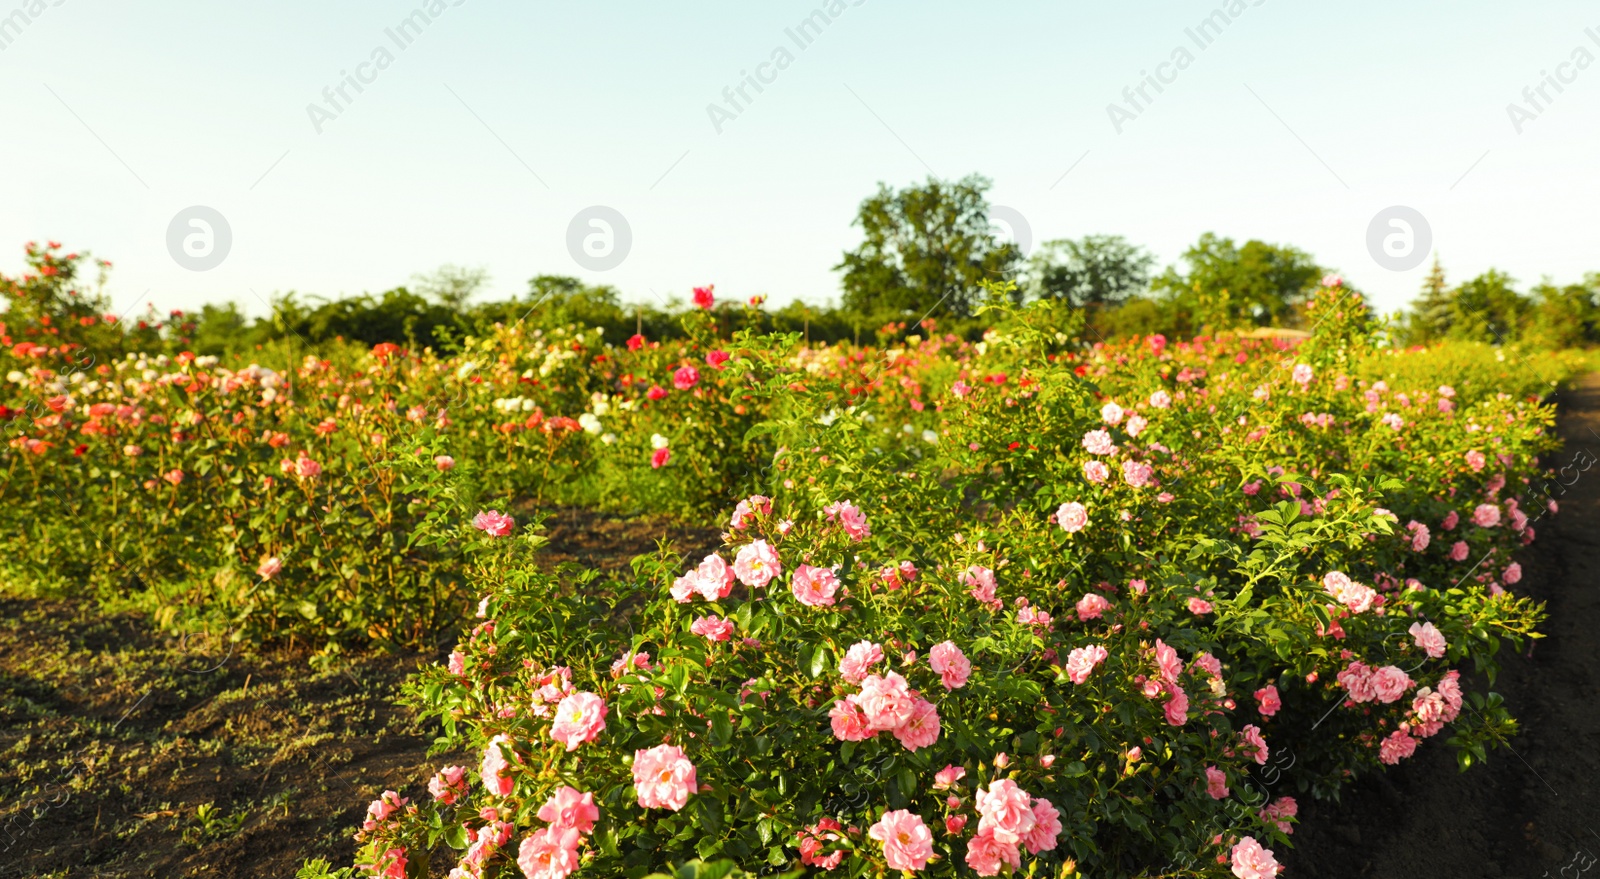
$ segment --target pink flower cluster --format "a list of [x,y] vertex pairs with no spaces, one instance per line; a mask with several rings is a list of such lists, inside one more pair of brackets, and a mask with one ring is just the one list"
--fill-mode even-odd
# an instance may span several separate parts
[[591,831],[599,816],[599,810],[591,793],[578,791],[570,786],[564,785],[557,789],[537,812],[537,817],[548,825],[523,839],[519,847],[517,863],[527,879],[564,879],[578,869],[580,861],[579,848],[585,835]]
[[[836,738],[842,741],[863,741],[885,731],[891,732],[902,745],[912,752],[937,742],[940,732],[940,721],[936,707],[911,688],[908,681],[897,672],[891,671],[885,676],[866,674],[860,681],[860,691],[837,700],[830,712],[831,729]],[[859,644],[854,646],[841,663],[841,671],[847,680],[860,670],[860,661],[871,657],[875,651],[880,659],[882,650],[868,643],[868,649],[858,652]]]
[[870,536],[870,527],[864,513],[850,501],[842,501],[829,504],[822,510],[828,522],[838,524],[853,541],[859,542]]
[[1405,672],[1396,666],[1391,665],[1373,669],[1358,661],[1353,661],[1337,675],[1337,683],[1346,690],[1352,703],[1362,703],[1373,701],[1388,704],[1399,700],[1414,683]]
[[483,531],[493,537],[500,537],[509,536],[515,525],[514,518],[495,510],[485,510],[476,514],[472,521],[472,528]]
[[716,553],[708,554],[695,569],[677,578],[670,589],[670,594],[678,603],[688,603],[693,595],[697,594],[707,601],[715,601],[730,595],[736,572]]
[[1378,597],[1377,592],[1370,587],[1354,582],[1345,574],[1339,571],[1331,571],[1324,576],[1323,581],[1325,590],[1353,613],[1362,613],[1371,608]]
[[974,838],[968,841],[965,863],[981,876],[995,876],[1003,867],[1013,870],[1021,868],[1019,845],[1035,855],[1056,848],[1061,828],[1058,811],[1048,800],[1031,796],[1010,779],[998,779],[976,792],[976,805],[980,818]]

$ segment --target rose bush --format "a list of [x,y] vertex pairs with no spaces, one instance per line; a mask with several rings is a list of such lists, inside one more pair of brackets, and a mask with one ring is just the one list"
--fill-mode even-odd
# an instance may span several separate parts
[[[1354,369],[1372,356],[1369,324],[1331,285],[1318,306],[1342,308],[1303,346],[1238,339],[1138,340],[1069,357],[1048,307],[1006,315],[981,349],[945,339],[956,350],[835,363],[843,382],[795,380],[780,341],[743,338],[730,364],[767,418],[752,432],[776,445],[764,489],[727,512],[724,549],[701,560],[664,553],[636,561],[633,577],[603,584],[593,572],[541,569],[510,541],[487,541],[471,580],[483,596],[473,628],[446,663],[418,677],[414,700],[446,730],[439,747],[462,761],[440,769],[434,797],[418,795],[362,836],[363,865],[421,875],[444,861],[454,876],[639,875],[709,858],[753,872],[802,868],[851,876],[906,870],[937,875],[1276,875],[1274,847],[1288,844],[1300,796],[1330,797],[1355,774],[1404,760],[1430,738],[1449,737],[1466,766],[1514,728],[1495,695],[1472,692],[1461,671],[1493,670],[1501,644],[1532,637],[1541,609],[1515,594],[1514,552],[1555,504],[1540,493],[1539,454],[1552,448],[1549,407],[1504,394],[1381,385]],[[885,400],[885,374],[923,356],[938,360],[908,392]]]

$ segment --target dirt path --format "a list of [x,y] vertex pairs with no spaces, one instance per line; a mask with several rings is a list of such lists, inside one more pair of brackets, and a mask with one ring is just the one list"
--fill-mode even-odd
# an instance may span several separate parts
[[1449,877],[1577,877],[1600,856],[1600,465],[1600,422],[1600,373],[1559,396],[1563,411],[1558,428],[1567,445],[1554,459],[1558,480],[1570,485],[1549,489],[1561,506],[1560,514],[1537,523],[1538,539],[1524,558],[1526,591],[1547,604],[1549,617],[1530,655],[1507,657],[1495,686],[1522,727],[1510,748],[1493,752],[1488,764],[1459,774],[1451,748],[1431,742],[1384,777],[1364,779],[1338,804],[1303,801],[1295,850],[1284,857],[1288,877]]

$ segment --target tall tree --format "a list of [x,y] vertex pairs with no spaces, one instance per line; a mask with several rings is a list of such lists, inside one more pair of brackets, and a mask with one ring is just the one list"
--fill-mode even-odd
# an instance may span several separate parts
[[1065,300],[1075,307],[1115,305],[1148,288],[1154,256],[1118,235],[1089,235],[1077,240],[1065,239],[1046,242],[1029,258],[1028,291],[1035,298]]
[[1448,287],[1445,274],[1435,253],[1433,263],[1424,281],[1408,322],[1408,334],[1414,342],[1424,342],[1444,337],[1449,332],[1453,319],[1454,311],[1452,303],[1453,293]]
[[1252,239],[1240,247],[1231,239],[1208,232],[1182,254],[1189,272],[1180,275],[1175,267],[1169,267],[1152,285],[1179,305],[1192,308],[1201,323],[1272,325],[1282,323],[1315,290],[1325,271],[1309,254],[1289,246],[1275,245]]
[[449,308],[456,310],[461,309],[470,297],[481,288],[488,278],[487,270],[482,268],[470,268],[447,264],[430,273],[414,275],[412,286],[416,292],[434,299]]
[[1449,337],[1495,343],[1502,343],[1516,336],[1526,314],[1530,308],[1530,303],[1514,289],[1514,280],[1503,272],[1492,268],[1461,285],[1454,293]]
[[862,314],[915,318],[923,314],[969,316],[982,298],[980,282],[1007,280],[1021,258],[1016,244],[999,241],[989,220],[985,194],[991,182],[974,174],[954,183],[929,178],[925,184],[896,191],[881,182],[876,193],[862,202],[854,224],[863,230],[863,241],[856,249],[846,252],[835,270],[842,271],[843,305]]

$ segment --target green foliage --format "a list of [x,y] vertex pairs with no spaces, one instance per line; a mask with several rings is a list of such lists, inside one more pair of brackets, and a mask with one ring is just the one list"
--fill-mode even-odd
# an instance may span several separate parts
[[892,319],[917,318],[924,315],[965,317],[971,315],[981,300],[977,294],[982,280],[1003,280],[1010,275],[1021,258],[1015,244],[998,242],[988,218],[988,204],[984,196],[991,183],[976,174],[952,183],[931,178],[924,184],[897,191],[884,184],[861,204],[854,224],[862,229],[863,241],[856,249],[847,252],[835,269],[842,272],[844,306],[857,312]]

